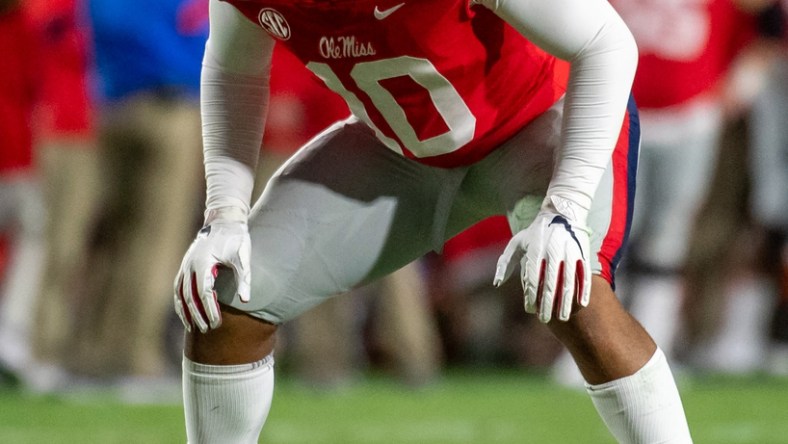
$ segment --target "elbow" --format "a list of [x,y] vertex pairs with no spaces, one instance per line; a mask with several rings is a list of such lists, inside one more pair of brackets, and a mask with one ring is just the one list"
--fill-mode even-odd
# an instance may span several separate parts
[[597,66],[606,66],[618,72],[615,76],[622,81],[633,82],[639,59],[639,51],[633,35],[620,17],[613,15],[599,31],[591,43],[586,47],[581,56],[585,61]]
[[601,34],[605,36],[601,40],[605,41],[604,46],[608,46],[611,50],[613,57],[619,61],[621,67],[624,69],[633,77],[637,68],[639,56],[639,50],[635,39],[629,28],[621,17],[610,6],[608,19],[605,26],[607,29]]

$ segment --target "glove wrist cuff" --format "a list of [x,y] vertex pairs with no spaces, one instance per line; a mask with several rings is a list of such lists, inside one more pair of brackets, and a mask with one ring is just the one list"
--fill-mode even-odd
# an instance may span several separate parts
[[572,200],[556,195],[547,195],[544,200],[541,207],[542,210],[557,213],[561,215],[574,224],[578,224],[584,227],[586,224],[588,212],[587,210]]
[[248,217],[248,209],[235,206],[224,207],[207,209],[204,214],[205,220],[204,225],[209,225],[214,222],[219,221],[225,221],[241,223],[247,223]]

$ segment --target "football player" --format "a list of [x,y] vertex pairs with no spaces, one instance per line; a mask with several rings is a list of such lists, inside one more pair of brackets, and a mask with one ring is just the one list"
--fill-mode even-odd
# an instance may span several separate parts
[[[255,443],[269,411],[273,388],[273,350],[276,327],[338,293],[388,274],[441,245],[450,237],[485,217],[505,213],[515,234],[499,259],[493,284],[498,285],[516,272],[523,284],[525,310],[538,316],[573,354],[600,415],[620,443],[691,443],[680,397],[667,362],[646,331],[622,308],[613,291],[614,276],[631,220],[639,135],[636,109],[629,98],[638,50],[625,24],[605,0],[374,0],[318,2],[310,0],[211,0],[211,33],[204,56],[202,78],[203,133],[207,191],[205,223],[185,256],[175,282],[175,307],[187,329],[183,374],[187,434],[190,443]],[[354,116],[333,125],[309,142],[279,169],[251,210],[249,201],[267,103],[267,81],[273,45],[284,44],[331,89],[346,100]]]

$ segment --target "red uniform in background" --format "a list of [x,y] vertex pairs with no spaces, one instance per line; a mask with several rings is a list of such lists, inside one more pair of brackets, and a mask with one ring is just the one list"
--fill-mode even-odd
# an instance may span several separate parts
[[680,2],[668,2],[656,0],[613,0],[611,2],[627,23],[636,39],[640,53],[638,69],[633,87],[633,94],[641,110],[667,107],[680,104],[702,94],[717,93],[717,86],[728,70],[736,55],[754,36],[753,17],[739,10],[730,0],[695,0]]
[[[0,176],[25,172],[31,168],[33,159],[32,152],[33,136],[30,122],[36,94],[38,74],[37,65],[38,61],[38,50],[32,28],[21,8],[16,8],[10,11],[0,13],[0,52],[4,59],[4,65],[0,72]],[[8,241],[0,235],[0,282],[8,260]]]
[[[628,255],[629,261],[622,274],[624,285],[619,293],[627,302],[630,310],[668,356],[674,357],[685,352],[674,352],[674,346],[684,349],[689,341],[686,330],[679,324],[690,300],[697,301],[703,296],[691,286],[694,250],[698,239],[696,221],[703,217],[708,193],[715,188],[714,177],[731,106],[740,94],[729,80],[733,77],[742,52],[754,37],[754,18],[738,8],[735,0],[610,0],[612,4],[627,24],[636,40],[639,50],[638,68],[633,85],[633,95],[639,107],[642,132],[637,191]],[[704,248],[703,275],[711,275],[721,262],[708,259],[710,248]],[[710,233],[725,225],[720,223],[704,231]],[[719,294],[713,293],[716,305]]]
[[[32,24],[39,35],[42,52],[47,55],[41,59],[40,66],[41,87],[39,97],[41,105],[37,110],[34,124],[38,133],[44,139],[68,137],[91,137],[93,133],[93,123],[92,108],[87,85],[89,63],[90,59],[87,40],[87,26],[83,19],[80,6],[76,0],[25,0],[26,8]],[[88,143],[69,146],[89,147]]]
[[30,341],[34,305],[37,298],[42,254],[42,228],[45,217],[38,187],[38,180],[34,166],[34,135],[32,125],[32,116],[40,83],[39,71],[40,55],[35,31],[28,20],[25,1],[11,4],[4,3],[0,13],[0,55],[4,59],[0,71],[0,370],[26,374],[26,366],[30,360]]
[[0,14],[0,52],[3,58],[3,67],[0,72],[0,174],[28,170],[32,164],[32,131],[30,121],[36,94],[38,75],[38,50],[33,30],[21,7],[11,11]]
[[[73,313],[77,290],[84,297],[84,287],[76,288],[81,279],[83,268],[92,236],[92,229],[102,183],[94,141],[92,103],[88,85],[93,60],[88,41],[89,29],[84,13],[85,0],[24,0],[23,5],[41,52],[37,72],[39,83],[32,123],[35,139],[35,154],[42,213],[35,217],[39,226],[41,247],[45,252],[36,268],[41,274],[28,317],[35,320],[36,329],[30,329],[30,344],[35,368],[41,366],[43,379],[32,384],[53,387],[60,383],[66,357],[75,357],[77,335],[70,320],[80,318]],[[34,268],[28,265],[23,273],[29,280]]]

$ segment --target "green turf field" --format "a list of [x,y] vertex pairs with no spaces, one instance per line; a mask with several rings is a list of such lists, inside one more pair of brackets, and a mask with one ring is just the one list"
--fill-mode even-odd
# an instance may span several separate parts
[[[385,378],[372,377],[356,385],[328,393],[311,390],[285,378],[280,378],[271,414],[262,441],[271,444],[372,443],[388,444],[405,443],[612,443],[585,393],[556,387],[540,377],[511,372],[466,371],[452,373],[433,385],[416,391],[407,389]],[[145,405],[120,403],[111,391],[102,390],[56,397],[43,397],[6,390],[0,392],[0,444],[102,443],[183,443],[182,410],[173,400],[163,405]],[[696,444],[721,444],[734,443],[770,444],[788,443],[788,379],[750,378],[711,378],[683,380],[680,385]]]

